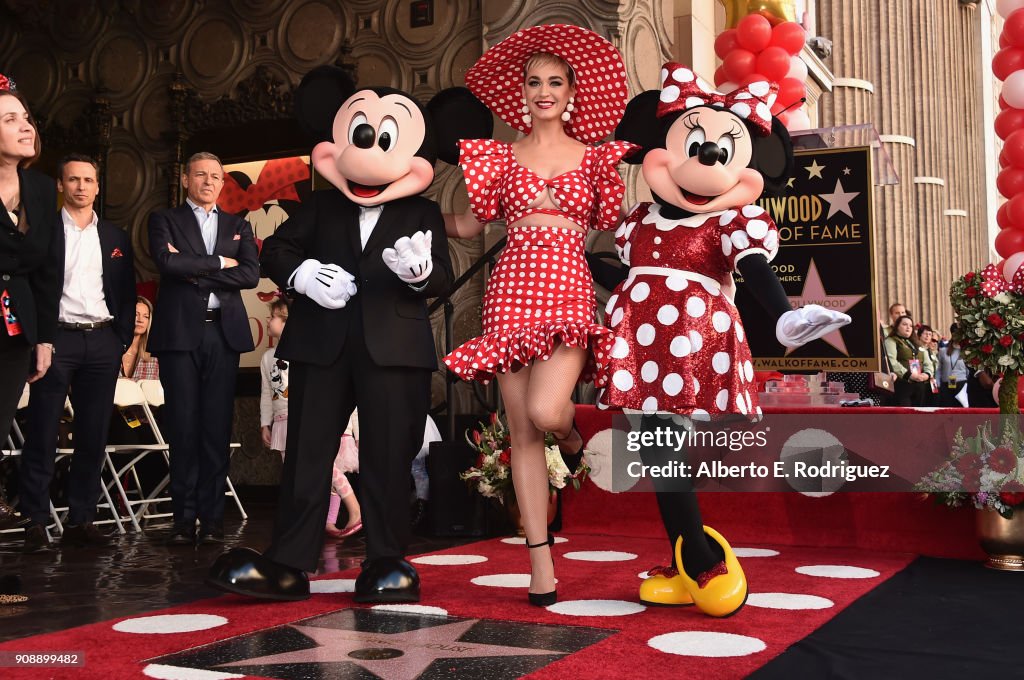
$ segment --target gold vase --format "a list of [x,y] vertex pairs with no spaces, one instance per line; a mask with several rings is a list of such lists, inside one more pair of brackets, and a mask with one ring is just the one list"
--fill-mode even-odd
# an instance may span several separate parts
[[[525,537],[525,531],[522,524],[522,520],[520,508],[514,495],[504,501],[504,505],[512,525],[516,530],[516,536]],[[547,508],[547,523],[550,524],[553,520],[557,511],[557,491],[550,490]]]
[[976,525],[981,547],[989,555],[985,566],[994,569],[1008,571],[1024,571],[1024,508],[1018,508],[1011,519],[1006,519],[993,509],[981,509],[976,512]]

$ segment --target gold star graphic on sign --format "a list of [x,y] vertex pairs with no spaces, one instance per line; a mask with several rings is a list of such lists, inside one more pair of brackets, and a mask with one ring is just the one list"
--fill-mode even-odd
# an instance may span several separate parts
[[[796,296],[787,296],[794,309],[809,304],[817,304],[831,310],[849,314],[850,309],[867,296],[863,295],[830,295],[826,293],[814,260],[811,259],[807,274],[804,280],[804,285],[800,294]],[[820,338],[846,356],[849,356],[840,328],[836,328]],[[796,348],[785,350],[787,355]]]
[[839,212],[843,212],[852,218],[853,217],[850,203],[855,197],[859,196],[861,192],[847,192],[843,187],[840,180],[837,179],[834,191],[830,193],[823,193],[819,194],[820,198],[829,203],[829,210],[826,219],[828,219]]
[[818,165],[815,158],[810,166],[805,166],[804,169],[808,171],[809,175],[808,179],[817,178],[823,179],[821,172],[826,167],[822,165]]
[[795,177],[791,177],[787,182],[787,187],[789,188],[793,188],[795,180]]
[[851,174],[851,169],[848,167],[844,167],[843,170],[843,174],[847,176]]

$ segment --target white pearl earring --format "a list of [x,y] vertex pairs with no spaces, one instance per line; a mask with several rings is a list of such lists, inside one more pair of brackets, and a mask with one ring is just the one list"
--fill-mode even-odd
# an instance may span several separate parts
[[574,98],[570,97],[565,109],[562,113],[561,118],[564,122],[568,122],[570,120],[571,114],[575,109],[574,104]]
[[525,125],[532,125],[532,117],[529,113],[529,108],[524,97],[523,101],[523,105],[521,109],[522,113],[522,119]]

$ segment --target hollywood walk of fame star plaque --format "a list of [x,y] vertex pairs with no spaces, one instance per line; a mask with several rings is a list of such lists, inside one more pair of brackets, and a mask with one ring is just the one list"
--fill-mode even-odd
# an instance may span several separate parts
[[274,627],[208,645],[149,660],[147,664],[174,669],[198,669],[226,677],[252,676],[288,680],[303,678],[385,679],[390,680],[472,679],[485,678],[491,680],[518,678],[614,635],[614,630],[572,626],[561,626],[360,609],[346,609]]
[[737,276],[737,302],[757,370],[861,372],[878,371],[880,363],[874,280],[873,184],[871,148],[857,147],[800,150],[796,153],[793,179],[785,197],[762,197],[759,202],[778,224],[780,248],[772,264],[794,308],[813,303],[850,315],[852,323],[794,350],[788,350],[775,339],[776,318],[763,309],[742,285],[742,278]]

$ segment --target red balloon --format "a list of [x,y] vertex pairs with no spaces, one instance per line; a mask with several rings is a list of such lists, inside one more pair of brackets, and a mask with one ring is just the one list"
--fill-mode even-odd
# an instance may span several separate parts
[[1014,167],[1024,167],[1024,128],[1018,128],[1005,138],[1003,149],[1006,157]]
[[783,48],[789,55],[794,56],[802,50],[806,40],[806,33],[802,26],[795,22],[789,21],[776,25],[772,30],[772,35],[769,45]]
[[1005,150],[1000,152],[998,160],[999,162],[1000,168],[1012,167],[1012,163],[1006,155]]
[[1010,46],[1002,49],[997,52],[993,58],[992,67],[993,72],[999,80],[1005,81],[1007,77],[1015,71],[1024,69],[1024,49]]
[[1007,210],[1007,214],[1011,223],[1015,225],[1019,225],[1024,226],[1024,194],[1018,194],[1003,205]]
[[1005,39],[1009,44],[1018,47],[1024,47],[1024,13],[1019,9],[1013,12],[1005,20],[1000,38],[1000,44]]
[[764,74],[771,82],[779,82],[786,77],[790,67],[790,62],[791,56],[783,48],[776,46],[769,46],[762,51],[757,57],[756,62],[756,68],[757,72]]
[[998,39],[998,44],[1001,49],[1012,46],[1008,37],[1004,31],[1000,35]]
[[715,53],[719,58],[724,60],[727,55],[733,50],[738,48],[739,44],[737,40],[737,29],[727,29],[716,37],[714,45]]
[[1024,192],[1024,169],[1015,167],[1012,167],[1001,170],[997,177],[996,184],[1001,195],[1007,198],[1011,198],[1019,193]]
[[1024,110],[1010,107],[1002,111],[996,116],[994,125],[995,131],[999,138],[1005,140],[1015,132],[1024,129]]
[[713,77],[714,81],[716,87],[718,87],[723,83],[729,81],[726,75],[723,67],[718,67],[715,72]]
[[786,107],[792,104],[805,96],[806,91],[804,83],[794,78],[784,78],[779,84],[779,89],[777,101]]
[[740,83],[749,75],[754,72],[756,61],[754,53],[745,49],[739,48],[730,52],[724,59],[722,68],[730,81]]
[[756,14],[752,14],[742,18],[737,27],[737,39],[741,47],[756,53],[767,47],[772,37],[772,27],[770,22],[763,16]]
[[743,86],[749,85],[751,83],[761,81],[769,81],[770,79],[762,73],[754,72],[747,76],[740,84]]
[[994,242],[996,251],[1002,258],[1007,258],[1018,252],[1024,251],[1024,230],[1014,228],[1010,229],[1003,229],[997,234]]
[[793,110],[793,109],[786,111],[781,113],[776,116],[783,125],[783,126],[788,128]]
[[998,98],[999,106],[1001,110],[1005,110],[1011,106],[1007,103],[1001,93]]
[[1014,228],[1014,224],[1009,217],[1009,202],[1004,202],[997,211],[996,220],[1000,229]]

